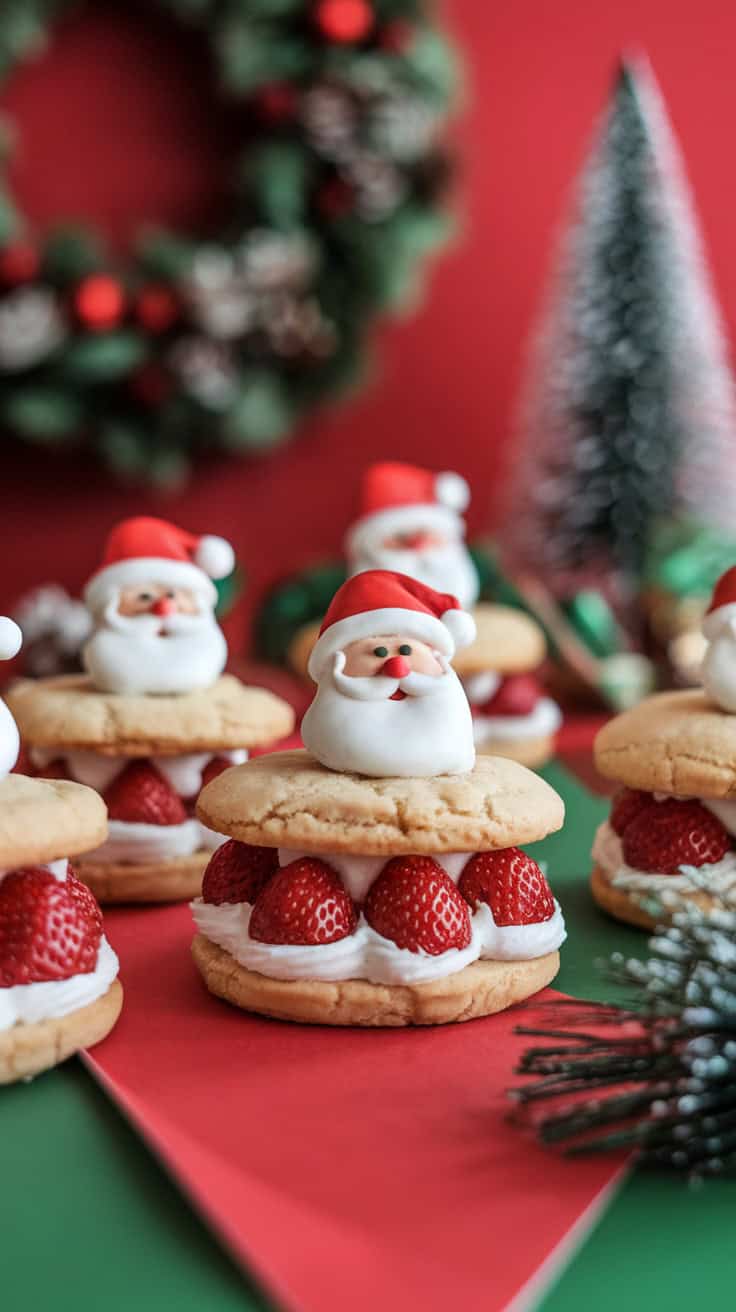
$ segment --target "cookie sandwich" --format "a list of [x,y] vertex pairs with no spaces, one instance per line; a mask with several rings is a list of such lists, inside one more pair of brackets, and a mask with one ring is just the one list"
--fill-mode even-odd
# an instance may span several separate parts
[[608,723],[595,739],[595,761],[599,772],[619,784],[609,819],[600,826],[593,845],[592,892],[601,907],[617,918],[648,929],[691,907],[705,914],[736,908],[736,571],[730,569],[718,583],[702,629],[708,642],[702,670],[703,688],[654,695]]
[[[18,730],[5,704],[0,702],[0,1031],[0,1085],[32,1077],[104,1038],[117,1021],[122,1003],[117,957],[104,936],[101,911],[89,889],[78,879],[69,860],[105,841],[106,817],[103,801],[90,789],[69,781],[43,781],[11,773],[19,752]],[[20,632],[10,619],[0,619],[0,658],[14,656],[20,645]]]
[[38,777],[73,780],[93,788],[104,798],[110,818],[108,839],[79,861],[79,874],[103,902],[152,902],[191,898],[199,891],[204,867],[221,838],[198,823],[193,806],[202,787],[220,771],[245,760],[253,748],[267,746],[291,732],[295,718],[288,704],[265,690],[250,688],[223,672],[228,648],[214,613],[217,596],[213,581],[233,569],[233,550],[221,538],[195,536],[161,520],[138,518],[120,523],[109,536],[102,564],[87,584],[85,598],[94,626],[83,653],[86,674],[20,682],[10,690],[9,701],[25,740],[32,769]]
[[531,767],[541,766],[553,754],[555,735],[562,719],[559,707],[544,691],[538,677],[538,670],[546,655],[546,641],[540,626],[522,611],[500,605],[480,602],[473,611],[477,632],[476,640],[457,655],[454,663],[471,705],[476,748],[482,753],[509,757]]
[[473,638],[473,621],[455,599],[393,572],[369,571],[350,579],[334,597],[309,663],[318,691],[301,727],[307,751],[272,754],[226,771],[203,789],[196,811],[206,827],[231,837],[211,858],[193,913],[198,932],[193,945],[194,959],[210,992],[241,1008],[280,1019],[338,1025],[395,1026],[467,1020],[501,1010],[537,992],[554,978],[565,933],[561,912],[538,865],[519,846],[545,837],[563,824],[563,802],[544,781],[514,761],[486,756],[476,760],[470,708],[451,661],[456,649]]

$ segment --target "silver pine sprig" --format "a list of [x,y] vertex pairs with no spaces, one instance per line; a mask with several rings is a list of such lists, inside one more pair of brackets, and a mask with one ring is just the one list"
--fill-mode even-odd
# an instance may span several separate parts
[[736,913],[720,911],[707,918],[691,911],[674,916],[674,924],[658,929],[650,942],[651,955],[644,960],[613,955],[604,968],[609,979],[632,989],[630,1006],[564,1000],[542,1005],[543,1024],[518,1026],[516,1032],[545,1041],[525,1051],[515,1073],[533,1078],[509,1092],[516,1105],[515,1119],[532,1124],[542,1143],[562,1146],[568,1156],[632,1149],[639,1164],[680,1170],[695,1178],[736,1173]]

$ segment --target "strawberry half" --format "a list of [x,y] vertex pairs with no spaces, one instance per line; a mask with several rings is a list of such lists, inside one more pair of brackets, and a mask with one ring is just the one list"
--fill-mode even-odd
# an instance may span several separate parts
[[232,762],[221,756],[214,756],[206,765],[202,773],[201,786],[203,787],[226,770],[232,767]]
[[456,886],[439,864],[429,856],[413,855],[394,858],[388,862],[370,888],[363,908],[366,919],[375,931],[401,948],[438,955],[452,948],[462,949],[470,945],[471,925],[467,907]]
[[611,827],[617,835],[622,836],[628,825],[647,807],[658,805],[650,793],[640,790],[636,790],[624,787],[615,794],[609,819]]
[[464,868],[458,886],[461,893],[475,910],[480,903],[487,903],[497,926],[534,924],[548,920],[554,915],[554,899],[546,878],[535,861],[519,848],[511,847],[502,850],[479,853],[472,857]]
[[143,823],[155,825],[177,825],[188,819],[184,804],[161,773],[145,759],[131,762],[113,781],[103,796],[108,809],[109,819],[131,823]]
[[70,873],[65,881],[59,881],[50,872],[39,867],[29,867],[10,872],[0,883],[0,987],[66,979],[76,974],[89,973],[95,969],[102,932],[102,917],[91,893]]
[[274,944],[315,945],[331,943],[347,937],[354,932],[357,925],[356,909],[335,871],[317,858],[303,857],[280,869],[268,882],[257,897],[250,920],[250,936],[256,940]]
[[720,861],[731,848],[731,837],[718,819],[696,800],[679,800],[672,798],[661,802],[655,802],[628,824],[622,838],[623,852],[626,863],[634,869],[661,874],[675,874],[681,865],[702,866]]
[[210,860],[203,878],[202,897],[205,902],[217,905],[225,903],[254,903],[258,895],[271,877],[279,869],[277,849],[253,846],[231,839],[217,848]]
[[524,716],[530,714],[536,706],[542,694],[539,683],[534,676],[526,674],[516,674],[503,678],[492,697],[479,709],[484,716]]

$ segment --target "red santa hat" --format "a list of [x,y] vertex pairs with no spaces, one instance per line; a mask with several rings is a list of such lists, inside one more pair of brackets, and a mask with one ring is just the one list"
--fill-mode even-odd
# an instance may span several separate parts
[[408,532],[424,528],[434,528],[453,538],[461,538],[465,529],[461,514],[469,502],[469,486],[460,475],[450,472],[435,473],[413,465],[394,462],[382,462],[369,467],[364,474],[361,489],[359,518],[349,531],[345,545],[347,555],[354,556],[364,547],[398,532]]
[[458,648],[469,645],[475,637],[475,623],[471,615],[463,610],[455,597],[441,593],[403,574],[380,570],[370,570],[351,577],[336,593],[327,612],[309,662],[309,674],[318,683],[329,667],[334,655],[354,641],[375,635],[407,634],[427,643],[450,659]]
[[16,622],[5,616],[0,616],[0,660],[10,660],[18,654],[22,645],[23,638],[21,630]]
[[102,608],[123,588],[150,581],[166,586],[190,588],[213,604],[217,595],[212,580],[225,577],[232,571],[235,561],[233,549],[223,538],[209,535],[196,536],[164,520],[149,517],[137,517],[122,521],[111,530],[107,540],[101,566],[92,576],[85,589],[84,598],[89,610],[96,611]]
[[708,640],[712,640],[722,629],[727,622],[736,618],[736,565],[724,572],[716,583],[710,604],[702,625],[703,634]]

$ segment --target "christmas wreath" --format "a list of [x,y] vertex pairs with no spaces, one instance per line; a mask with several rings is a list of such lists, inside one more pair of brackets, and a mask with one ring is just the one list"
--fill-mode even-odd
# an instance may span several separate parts
[[[288,435],[305,410],[338,394],[359,376],[364,332],[376,312],[399,305],[412,292],[421,257],[445,238],[449,221],[439,202],[448,163],[438,139],[455,80],[451,50],[429,17],[427,0],[187,0],[158,0],[159,7],[207,35],[222,91],[247,106],[249,127],[237,171],[228,230],[204,242],[163,231],[144,233],[125,268],[112,263],[95,231],[62,229],[37,239],[6,191],[0,191],[0,422],[5,430],[36,443],[90,442],[112,469],[126,476],[170,483],[181,478],[193,453],[214,448],[246,453],[270,447]],[[74,6],[74,0],[13,0],[0,14],[0,76],[43,47],[56,21]]]

